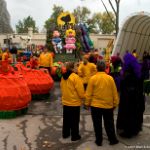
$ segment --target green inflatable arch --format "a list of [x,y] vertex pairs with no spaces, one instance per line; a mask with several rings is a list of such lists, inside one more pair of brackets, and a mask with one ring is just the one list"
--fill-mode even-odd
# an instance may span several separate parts
[[118,36],[116,40],[112,54],[112,55],[116,55],[119,51],[121,57],[124,55],[127,50],[130,52],[131,52],[135,49],[137,50],[137,54],[139,57],[137,58],[141,59],[144,51],[146,51],[150,52],[150,13],[144,12],[140,12],[132,14],[129,17],[128,16],[120,29]]

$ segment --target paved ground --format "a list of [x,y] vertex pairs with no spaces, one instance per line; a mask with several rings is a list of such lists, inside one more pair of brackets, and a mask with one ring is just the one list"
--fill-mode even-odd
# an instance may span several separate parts
[[[60,101],[60,93],[59,84],[55,82],[55,88],[52,90],[50,99],[46,100],[36,101],[32,101],[29,108],[28,114],[24,116],[9,120],[0,120],[0,150],[100,150],[98,149],[105,150],[125,150],[129,149],[132,150],[137,149],[146,150],[150,149],[150,100],[148,96],[147,98],[146,105],[146,109],[144,117],[144,124],[143,131],[136,137],[132,139],[125,139],[118,137],[120,142],[120,143],[114,146],[110,146],[107,140],[107,135],[106,137],[105,129],[103,134],[104,138],[103,145],[102,147],[97,147],[94,142],[95,139],[94,136],[93,128],[91,120],[90,112],[83,109],[82,108],[81,113],[80,132],[82,136],[82,140],[77,142],[73,142],[69,139],[64,140],[61,138],[62,118],[62,107]],[[116,117],[116,111],[115,113],[115,119]]]

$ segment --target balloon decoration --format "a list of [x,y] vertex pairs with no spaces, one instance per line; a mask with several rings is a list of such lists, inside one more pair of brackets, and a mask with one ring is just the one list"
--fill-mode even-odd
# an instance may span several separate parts
[[66,31],[66,37],[65,41],[66,45],[63,47],[66,49],[66,53],[72,53],[72,51],[76,49],[75,42],[76,42],[75,35],[76,35],[75,30],[69,29],[67,30]]
[[55,51],[55,53],[62,53],[62,41],[60,37],[60,34],[56,29],[53,33],[52,43]]
[[71,13],[67,12],[63,12],[58,16],[57,21],[58,26],[62,26],[70,24],[74,25],[75,23],[75,18]]

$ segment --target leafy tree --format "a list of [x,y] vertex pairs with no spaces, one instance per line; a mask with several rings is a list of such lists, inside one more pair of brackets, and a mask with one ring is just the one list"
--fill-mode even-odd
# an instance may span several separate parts
[[89,18],[89,16],[91,13],[89,9],[85,7],[82,7],[78,6],[75,10],[74,8],[73,15],[74,15],[76,19],[76,23],[78,24],[79,23],[83,23],[87,22],[87,21]]
[[105,11],[102,15],[101,22],[101,32],[104,34],[110,34],[115,30],[115,26],[112,22],[111,20],[116,21],[115,20],[115,18],[113,14],[114,13],[109,12],[109,14],[111,17],[111,19],[110,18],[106,12]]
[[95,21],[92,17],[91,19],[89,18],[86,23],[87,27],[89,33],[98,33],[98,30],[97,30]]
[[36,33],[38,32],[38,28],[36,27],[36,23],[34,19],[30,16],[28,16],[28,17],[23,19],[22,21],[20,20],[19,19],[17,26],[16,24],[16,29],[17,33],[27,33],[28,32],[28,28],[31,27],[33,28],[33,32]]
[[45,21],[45,25],[44,26],[47,30],[48,31],[51,27],[52,29],[56,28],[57,24],[57,19],[60,14],[64,11],[64,8],[63,7],[54,5],[53,8],[53,12],[48,20]]
[[100,12],[96,13],[94,13],[92,17],[92,19],[96,27],[98,33],[101,32],[101,25],[102,13]]
[[[48,20],[45,21],[45,23],[44,27],[46,28],[47,32],[47,38],[46,43],[51,51],[55,51],[53,49],[53,46],[51,40],[53,35],[53,31],[56,30],[58,30],[57,23],[57,19],[60,14],[64,11],[63,7],[54,5],[53,8],[53,12]],[[63,36],[62,33],[61,36]]]
[[113,13],[111,12],[109,12],[109,16],[107,12],[103,12],[103,13],[98,12],[98,13],[93,14],[92,18],[93,22],[95,25],[97,29],[97,32],[100,32],[104,34],[110,34],[115,30],[115,26],[112,21],[112,20],[115,21],[115,17]]
[[[110,21],[114,24],[116,32],[116,37],[118,35],[119,27],[119,19],[120,5],[120,1],[122,0],[114,0],[112,3],[112,0],[108,0],[109,3],[112,9],[116,19],[115,20],[115,21],[112,20]],[[109,13],[107,7],[104,2],[105,1],[101,0],[102,3],[107,13],[110,18],[111,19],[111,15]]]

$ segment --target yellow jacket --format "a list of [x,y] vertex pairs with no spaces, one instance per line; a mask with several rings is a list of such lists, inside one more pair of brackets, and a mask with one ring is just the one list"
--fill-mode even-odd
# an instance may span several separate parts
[[2,61],[8,60],[11,61],[12,57],[10,53],[6,52],[5,51],[2,55]]
[[71,73],[69,77],[67,78],[69,79],[64,80],[64,78],[62,77],[60,85],[62,93],[62,104],[68,106],[81,106],[82,102],[82,98],[84,98],[85,92],[84,94],[84,89],[83,84],[80,78],[77,74],[73,73]]
[[92,76],[96,74],[97,71],[96,66],[94,63],[90,63],[88,62],[85,66],[82,62],[79,66],[78,71],[78,75],[81,77],[84,84],[87,84],[89,80]]
[[52,67],[53,63],[53,59],[52,55],[48,52],[46,53],[42,52],[40,55],[39,60],[39,66],[46,67]]
[[90,106],[101,108],[109,109],[112,108],[116,107],[119,103],[119,100],[117,91],[115,83],[112,77],[108,75],[104,72],[97,72],[95,76],[94,74],[93,78],[92,76],[88,84],[86,92],[86,96],[85,105]]

